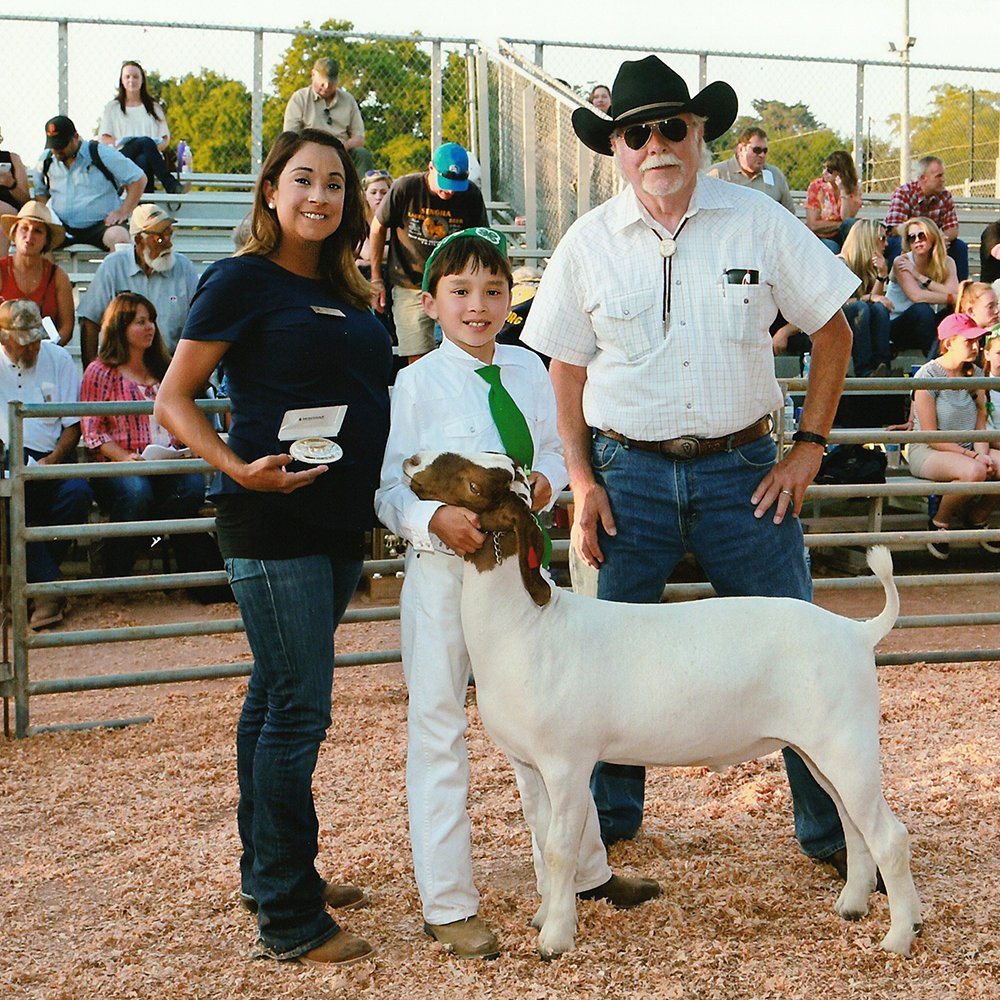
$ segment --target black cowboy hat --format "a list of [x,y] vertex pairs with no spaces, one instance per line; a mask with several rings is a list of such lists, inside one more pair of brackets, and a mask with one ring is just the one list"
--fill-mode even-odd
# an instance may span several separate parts
[[612,155],[610,136],[614,130],[678,115],[687,112],[705,117],[704,139],[710,141],[725,133],[735,120],[738,109],[738,96],[729,84],[719,81],[712,83],[691,99],[685,80],[653,54],[640,60],[623,62],[612,87],[611,119],[605,118],[584,107],[577,108],[572,115],[573,127],[580,140],[591,149],[603,155]]

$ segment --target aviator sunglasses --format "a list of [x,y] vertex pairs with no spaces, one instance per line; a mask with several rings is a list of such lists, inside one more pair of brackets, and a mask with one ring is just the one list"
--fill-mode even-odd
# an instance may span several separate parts
[[627,146],[634,150],[642,149],[648,142],[654,127],[663,140],[674,143],[682,142],[686,138],[689,126],[682,118],[671,118],[660,122],[629,126],[623,130],[622,135]]

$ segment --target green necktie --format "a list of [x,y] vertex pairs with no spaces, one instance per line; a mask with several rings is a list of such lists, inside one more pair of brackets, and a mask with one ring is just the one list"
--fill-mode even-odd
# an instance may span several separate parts
[[525,417],[501,381],[499,365],[490,365],[475,370],[490,386],[488,399],[491,412],[507,455],[530,473],[534,455],[533,444]]
[[[507,455],[524,468],[526,472],[530,472],[534,454],[534,448],[527,422],[522,412],[501,382],[499,365],[489,365],[475,370],[490,386],[488,399],[491,412]],[[544,540],[544,552],[541,563],[546,569],[550,562],[552,546],[549,534],[537,515],[532,514],[542,532]]]

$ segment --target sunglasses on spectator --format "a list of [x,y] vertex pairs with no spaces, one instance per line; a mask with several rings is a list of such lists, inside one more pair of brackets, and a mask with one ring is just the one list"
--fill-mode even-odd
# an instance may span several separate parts
[[323,110],[325,118],[326,125],[333,125],[333,120],[329,108],[324,108]]
[[161,245],[172,240],[173,232],[173,227],[169,226],[160,233],[156,233],[146,232],[142,234],[146,239],[151,241],[157,245]]
[[765,146],[764,147],[758,146],[751,146],[750,148],[753,153],[759,155],[765,154],[769,151],[769,147]]
[[365,172],[364,177],[365,179],[376,178],[388,178],[391,176],[388,170],[370,170]]
[[928,234],[922,231],[918,231],[911,233],[907,233],[907,241],[911,243],[920,242],[926,242],[930,240]]
[[671,118],[662,122],[630,126],[624,129],[622,135],[627,146],[634,150],[640,150],[646,145],[654,128],[663,140],[674,143],[682,142],[686,138],[689,126],[682,118]]

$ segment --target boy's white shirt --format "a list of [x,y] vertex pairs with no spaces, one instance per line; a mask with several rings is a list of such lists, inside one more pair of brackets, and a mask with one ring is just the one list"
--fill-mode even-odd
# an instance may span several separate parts
[[[390,430],[381,473],[381,484],[374,498],[377,517],[393,532],[402,536],[418,550],[452,553],[429,529],[429,523],[441,502],[421,500],[402,481],[402,462],[420,450],[440,450],[460,452],[505,452],[489,407],[489,385],[475,370],[485,365],[446,338],[439,348],[398,373],[392,393]],[[552,504],[568,482],[561,441],[558,435],[555,397],[547,371],[538,356],[523,347],[496,344],[493,364],[500,366],[502,382],[526,418],[535,449],[532,471],[545,475],[552,487]]]

